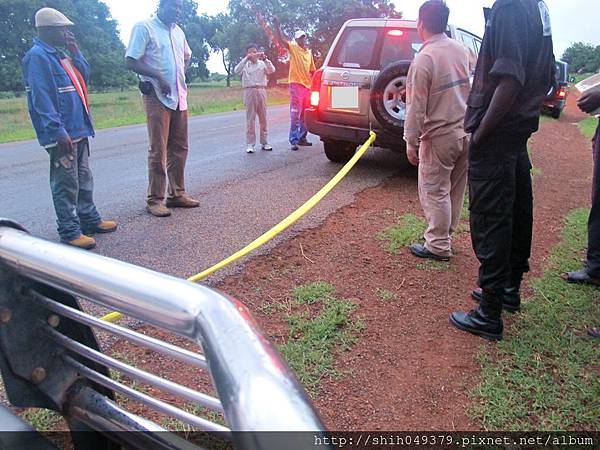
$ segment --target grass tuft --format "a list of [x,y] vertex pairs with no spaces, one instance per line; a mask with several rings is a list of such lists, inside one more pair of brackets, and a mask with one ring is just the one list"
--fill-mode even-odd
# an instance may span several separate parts
[[388,290],[378,288],[376,291],[378,298],[384,301],[392,301],[397,299],[397,294]]
[[387,228],[386,230],[378,234],[377,238],[385,242],[385,248],[389,253],[396,254],[398,253],[400,249],[420,240],[422,237],[427,227],[426,222],[412,214],[407,214],[399,218],[398,225]]
[[435,271],[446,271],[450,269],[450,263],[442,261],[427,260],[417,264],[416,267],[418,270],[430,272]]
[[578,125],[581,131],[587,138],[592,139],[595,133],[596,129],[598,125],[598,119],[594,117],[590,117],[578,123]]
[[30,423],[37,431],[41,432],[54,430],[56,426],[63,420],[62,416],[56,412],[48,409],[37,408],[26,409],[22,414],[23,419]]
[[328,283],[322,282],[314,282],[296,288],[294,291],[294,297],[298,305],[299,304],[313,304],[325,300],[330,299],[335,292],[335,287]]
[[485,347],[478,359],[482,366],[481,382],[472,393],[473,403],[470,414],[481,422],[485,430],[521,431],[600,430],[600,379],[598,375],[600,356],[600,346],[586,335],[587,327],[600,325],[600,291],[592,287],[566,284],[560,276],[562,272],[581,268],[581,261],[586,244],[586,235],[588,210],[580,209],[574,211],[567,217],[561,243],[553,250],[547,270],[542,277],[532,282],[533,296],[524,302],[523,311],[506,330],[505,340],[499,343],[493,356]]
[[[327,288],[318,290],[322,296],[311,295],[302,298],[315,299],[312,304],[318,303],[322,305],[322,310],[317,316],[306,311],[297,310],[287,315],[287,319],[289,330],[289,337],[286,343],[280,345],[279,349],[302,384],[310,391],[314,392],[323,378],[327,376],[334,376],[338,374],[334,367],[334,358],[337,353],[349,349],[354,343],[363,325],[361,321],[352,319],[351,316],[357,305],[350,300],[335,298],[335,290],[331,291],[331,286],[321,282]],[[314,286],[320,283],[313,283],[297,288],[295,292],[314,292]]]

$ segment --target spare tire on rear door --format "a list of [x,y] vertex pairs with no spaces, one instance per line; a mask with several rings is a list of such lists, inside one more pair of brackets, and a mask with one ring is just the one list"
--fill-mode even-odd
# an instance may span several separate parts
[[372,111],[374,115],[385,131],[402,138],[404,130],[404,123],[406,115],[406,97],[405,92],[407,76],[411,61],[397,61],[386,66],[380,73],[372,86],[370,102]]

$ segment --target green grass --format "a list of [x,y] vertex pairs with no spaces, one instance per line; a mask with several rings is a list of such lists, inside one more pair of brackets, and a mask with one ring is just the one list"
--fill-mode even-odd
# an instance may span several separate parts
[[426,262],[418,263],[416,267],[418,270],[430,272],[437,271],[446,271],[450,269],[450,263],[441,261],[426,260]]
[[418,241],[422,238],[427,226],[426,222],[412,214],[406,214],[400,218],[397,225],[388,228],[384,231],[378,234],[378,238],[382,241],[384,241],[385,250],[393,254],[397,254],[401,248]]
[[[146,119],[143,109],[141,96],[138,90],[131,89],[123,92],[96,93],[90,94],[91,109],[94,117],[96,129],[102,129],[144,123]],[[203,83],[191,85],[188,92],[189,114],[192,116],[231,111],[243,109],[243,90],[237,82],[230,88],[223,87],[222,83]],[[27,108],[27,100],[25,96],[18,98],[0,99],[0,143],[4,143],[35,138],[35,133],[32,127]],[[287,89],[280,87],[268,90],[269,105],[283,104],[288,101]]]
[[328,283],[322,282],[314,282],[299,287],[294,290],[294,298],[298,304],[313,304],[323,300],[330,299],[335,292],[335,287]]
[[[306,305],[298,304],[296,309],[286,316],[289,329],[289,337],[285,343],[280,345],[279,349],[302,384],[310,391],[314,393],[323,377],[339,375],[334,366],[334,358],[337,353],[348,349],[353,345],[362,326],[361,320],[352,320],[351,316],[357,305],[349,300],[337,298],[333,286],[322,283],[313,283],[295,289],[295,294],[300,293],[299,297],[321,307],[318,314],[308,311]],[[320,285],[320,289],[315,289],[315,285]],[[321,292],[317,298],[317,292]]]
[[36,431],[52,431],[58,423],[62,421],[62,416],[59,414],[51,410],[39,408],[26,409],[22,414],[23,419],[30,423]]
[[388,290],[378,288],[376,291],[378,298],[384,301],[392,301],[397,299],[397,295],[395,293]]
[[531,175],[533,179],[534,178],[542,175],[542,169],[537,167],[532,167],[531,171]]
[[533,296],[524,302],[523,311],[505,332],[505,340],[499,343],[494,354],[485,346],[479,357],[482,366],[481,383],[473,390],[470,414],[481,422],[485,430],[521,431],[600,430],[600,379],[598,375],[598,363],[600,359],[600,345],[585,334],[588,327],[600,325],[600,291],[592,287],[567,284],[560,276],[562,272],[580,269],[585,247],[588,210],[580,209],[574,211],[567,217],[561,243],[553,250],[547,270],[541,278],[532,282]]
[[585,73],[581,74],[574,74],[575,80],[574,84],[576,84],[594,75],[594,73]]
[[470,213],[469,208],[470,204],[469,193],[468,188],[465,193],[465,197],[462,210],[461,213],[461,220],[468,222],[470,218]]
[[598,125],[598,119],[594,117],[590,117],[578,123],[581,132],[588,138],[592,139],[595,133],[596,129]]

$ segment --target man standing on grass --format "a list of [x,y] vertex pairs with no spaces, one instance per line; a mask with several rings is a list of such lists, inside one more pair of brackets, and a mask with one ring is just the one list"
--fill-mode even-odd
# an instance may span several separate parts
[[247,49],[247,54],[235,68],[234,73],[241,75],[244,92],[244,104],[246,108],[247,146],[246,153],[253,153],[256,142],[256,134],[255,125],[257,115],[259,119],[261,149],[265,151],[272,151],[272,147],[268,143],[267,112],[267,94],[266,90],[268,82],[268,76],[275,72],[275,67],[263,52],[259,52],[257,44],[248,44]]
[[[94,135],[86,84],[90,75],[90,66],[78,48],[74,35],[67,29],[74,24],[59,11],[51,8],[42,8],[35,14],[35,24],[39,37],[34,39],[33,47],[28,51],[23,60],[23,69],[30,116],[39,142],[50,155],[50,184],[57,218],[58,232],[62,243],[89,250],[97,245],[95,239],[88,235],[113,232],[118,228],[115,222],[102,220],[93,201],[93,178],[89,163],[90,152],[88,139]],[[70,56],[65,55],[59,48],[67,48]]]
[[[188,120],[187,87],[185,77],[191,58],[191,51],[182,30],[177,24],[182,11],[183,0],[160,0],[157,15],[143,22],[135,24],[126,54],[126,66],[140,76],[140,86],[147,118],[147,124],[150,143],[148,162],[149,183],[146,208],[149,213],[158,217],[166,217],[171,215],[169,208],[191,208],[199,206],[199,202],[186,194],[184,182],[184,174],[188,151]],[[168,192],[166,207],[164,202],[166,189]]]
[[445,34],[450,11],[443,0],[431,0],[424,3],[419,10],[418,31],[424,44],[410,66],[407,83],[407,114],[404,131],[404,138],[407,144],[407,155],[410,162],[419,167],[418,186],[420,201],[428,222],[424,244],[412,244],[409,250],[417,257],[448,261],[451,256],[451,235],[458,227],[463,205],[467,179],[467,164],[468,138],[463,126],[470,86],[469,73],[469,55],[465,47]]
[[289,51],[289,64],[290,116],[291,122],[290,126],[289,139],[291,146],[291,150],[295,151],[299,150],[299,146],[312,146],[312,143],[307,140],[308,131],[306,126],[304,113],[310,98],[310,90],[312,83],[312,76],[316,69],[313,56],[311,51],[307,46],[307,36],[305,32],[301,30],[295,31],[295,42],[289,42],[284,36],[281,30],[280,24],[278,19],[274,18],[276,35],[280,45]]
[[469,154],[470,225],[473,247],[480,262],[479,283],[481,289],[473,292],[473,298],[481,304],[469,313],[456,312],[451,315],[450,322],[459,329],[493,340],[501,340],[503,335],[502,309],[513,313],[520,309],[520,287],[524,272],[529,272],[533,217],[533,197],[527,144],[530,137],[539,127],[540,107],[553,81],[555,68],[550,17],[544,0],[497,0],[489,13],[482,48],[477,65],[473,88],[468,100],[468,108],[465,120],[465,130],[472,133]]
[[[572,283],[579,283],[600,286],[600,158],[600,124],[599,122],[593,141],[593,157],[594,165],[593,170],[592,193],[592,206],[588,222],[588,244],[586,264],[584,268],[575,272],[569,272],[564,275],[565,280]],[[577,104],[583,112],[592,113],[600,108],[600,91],[597,91],[583,95]],[[589,329],[588,333],[591,337],[600,338],[600,327],[595,327]]]

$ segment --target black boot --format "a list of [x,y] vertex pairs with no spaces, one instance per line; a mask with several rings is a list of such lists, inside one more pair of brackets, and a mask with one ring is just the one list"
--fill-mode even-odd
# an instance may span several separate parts
[[452,313],[450,317],[450,323],[461,330],[477,335],[489,340],[501,340],[503,333],[503,323],[501,317],[503,295],[500,293],[484,290],[480,304],[477,308],[467,313],[461,311]]
[[[511,313],[516,313],[520,311],[521,300],[520,295],[520,287],[511,287],[504,289],[502,305],[504,311]],[[476,302],[480,303],[482,299],[482,288],[477,288],[472,291],[471,296]]]

